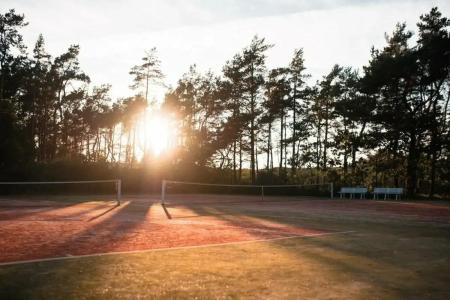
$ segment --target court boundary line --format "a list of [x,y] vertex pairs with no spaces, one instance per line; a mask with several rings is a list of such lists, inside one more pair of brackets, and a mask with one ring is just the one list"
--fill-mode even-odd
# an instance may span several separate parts
[[45,262],[69,260],[74,259],[83,258],[98,257],[118,255],[129,254],[135,254],[155,252],[181,250],[195,249],[208,248],[232,245],[238,245],[254,243],[264,243],[282,240],[285,240],[297,238],[312,238],[324,236],[336,235],[354,233],[357,231],[339,231],[337,232],[329,232],[313,234],[299,235],[293,235],[281,237],[264,239],[260,239],[241,241],[218,243],[199,245],[186,246],[170,247],[158,248],[141,250],[119,251],[97,253],[81,255],[71,255],[47,258],[26,260],[22,260],[7,262],[0,263],[0,267]]
[[[277,219],[275,220],[286,218],[286,219],[301,220],[306,220],[311,219],[311,216],[288,216],[280,215],[260,214],[256,214],[247,212],[243,213],[225,212],[227,213],[215,214],[193,215],[173,217],[167,219],[168,221],[173,220],[180,220],[194,218],[204,218],[213,217],[219,215],[225,215],[235,217],[241,217],[243,216],[256,218],[263,217],[261,218]],[[441,225],[446,224],[444,225],[450,224],[450,220],[433,219],[434,217],[428,220],[413,219],[413,217],[419,217],[416,215],[399,215],[404,218],[397,218],[397,216],[384,216],[382,222],[401,222],[408,221],[421,224],[423,223],[428,224]],[[324,217],[328,219],[339,220],[344,220],[358,221],[362,219],[354,217],[358,214],[350,214],[345,217],[339,216],[332,216],[328,215]]]

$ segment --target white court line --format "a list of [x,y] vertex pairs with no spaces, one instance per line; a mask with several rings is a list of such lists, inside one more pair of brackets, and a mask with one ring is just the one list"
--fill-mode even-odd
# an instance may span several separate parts
[[100,253],[81,255],[67,256],[48,258],[28,260],[21,260],[17,261],[7,262],[0,263],[0,267],[5,266],[23,264],[42,262],[55,261],[66,260],[71,259],[84,258],[106,256],[118,255],[125,254],[134,254],[163,251],[180,250],[190,249],[205,248],[222,246],[231,245],[237,245],[253,243],[264,242],[268,242],[298,238],[309,238],[333,235],[353,233],[357,231],[342,231],[338,232],[334,232],[314,234],[302,235],[294,235],[283,237],[264,239],[250,240],[246,241],[230,242],[220,243],[201,245],[189,246],[171,247],[142,250],[123,251]]

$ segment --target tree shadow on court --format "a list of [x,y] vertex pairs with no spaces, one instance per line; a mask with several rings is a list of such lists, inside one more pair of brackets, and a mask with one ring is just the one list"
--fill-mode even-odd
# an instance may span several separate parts
[[[336,236],[332,238],[306,238],[299,240],[295,239],[270,243],[267,251],[279,251],[297,257],[299,263],[306,261],[313,262],[325,272],[324,276],[334,276],[342,279],[342,285],[359,283],[363,283],[372,288],[388,291],[397,298],[417,298],[413,284],[416,279],[414,275],[415,267],[410,265],[418,253],[401,258],[403,246],[413,247],[414,243],[410,242],[400,245],[390,243],[403,237],[406,232],[410,238],[415,236],[405,228],[394,228],[402,224],[387,224],[373,225],[382,221],[373,220],[365,222],[342,220],[329,220],[309,215],[304,211],[298,219],[299,213],[292,210],[280,217],[257,215],[258,210],[243,209],[240,205],[233,208],[220,206],[185,206],[192,211],[192,216],[211,217],[227,225],[239,228],[244,231],[252,226],[266,232],[272,230],[264,221],[272,221],[289,226],[294,226],[317,229],[322,228],[345,230],[354,230],[364,232],[364,236]],[[70,249],[75,244],[91,247],[93,250],[103,247],[103,252],[117,250],[113,245],[104,245],[106,239],[112,243],[126,241],[136,228],[141,224],[148,221],[148,213],[152,207],[159,207],[151,202],[130,204],[119,209],[111,216],[106,215],[94,221],[94,225],[64,241],[58,249]],[[32,277],[22,276],[20,267],[17,268],[17,282],[7,285],[4,291],[0,291],[0,298],[29,298],[37,295],[47,287],[52,285],[52,277],[62,273],[71,280],[70,287],[82,285],[98,272],[106,272],[102,267],[103,261],[99,258],[91,261],[89,274],[68,275],[65,270],[69,265],[74,270],[73,266],[77,262],[69,261],[54,262],[35,265],[36,271]],[[171,207],[164,207],[171,218],[168,223],[178,218]],[[382,240],[376,234],[388,234],[391,226],[392,238]],[[110,262],[110,272],[118,272]],[[246,224],[239,220],[240,216],[246,217]],[[422,232],[425,238],[432,230]],[[442,229],[438,236],[444,235],[446,229]],[[249,229],[246,234],[258,234]],[[441,259],[445,255],[440,253],[436,259]],[[23,287],[32,285],[31,289],[25,290]],[[417,230],[415,225],[408,229]],[[370,297],[370,290],[364,292]],[[307,272],[301,276],[310,276]],[[296,273],[292,276],[300,276]],[[117,235],[118,230],[121,234]]]
[[[7,220],[25,219],[28,217],[32,217],[41,215],[45,217],[63,209],[69,209],[76,206],[80,203],[73,203],[71,204],[55,206],[48,205],[44,206],[41,205],[25,206],[18,205],[14,206],[8,206],[0,207],[0,220],[4,221]],[[81,212],[76,212],[69,214],[64,214],[65,217],[69,218],[78,216]]]
[[[308,245],[307,249],[302,247],[301,252],[296,251],[298,250],[295,243],[293,247],[273,246],[274,251],[278,251],[287,252],[291,255],[297,256],[301,259],[305,259],[312,260],[321,265],[325,265],[329,267],[330,272],[352,274],[360,280],[370,282],[384,288],[389,287],[389,279],[374,277],[366,272],[370,271],[366,267],[362,267],[348,263],[344,260],[337,258],[324,255],[317,251],[311,250],[309,248],[317,249],[320,248],[327,249],[327,251],[339,252],[343,252],[343,249],[329,249],[333,246],[324,244],[320,245],[316,245],[314,239],[306,238],[301,241],[303,245]],[[253,236],[256,240],[261,239],[270,238],[264,233],[271,232],[274,228],[263,223],[268,222],[274,222],[273,218],[263,217],[240,213],[232,213],[229,211],[225,211],[220,207],[195,206],[189,206],[195,215],[208,217],[212,217],[225,224],[239,229],[244,233]],[[312,230],[318,229],[316,226],[301,224],[298,222],[283,222],[278,223],[288,226],[295,226]],[[293,235],[285,232],[285,236],[291,236]],[[348,253],[344,253],[343,256],[349,255]]]
[[197,205],[187,207],[189,211],[193,211],[191,215],[186,216],[187,218],[206,217],[212,218],[217,221],[217,225],[223,224],[224,227],[229,226],[235,230],[243,232],[242,234],[253,236],[257,239],[262,239],[274,237],[282,237],[306,234],[324,233],[328,231],[316,225],[304,224],[301,226],[297,223],[280,222],[276,220],[254,216],[245,213],[238,210],[231,211],[219,206],[220,207]]
[[126,244],[128,239],[132,238],[135,233],[134,231],[144,223],[148,223],[147,226],[151,226],[149,217],[149,213],[153,204],[148,201],[131,201],[121,206],[117,207],[112,210],[107,211],[86,221],[93,225],[88,227],[84,230],[75,236],[71,236],[70,239],[58,247],[59,253],[66,252],[72,255],[86,254],[86,245],[88,245],[89,252],[95,252],[102,253],[121,250],[127,250],[121,246]]
[[[29,248],[24,250],[30,254],[22,259],[38,258],[31,256],[35,253],[39,254],[39,258],[46,258],[70,256],[97,253],[105,253],[115,251],[123,251],[130,250],[121,246],[127,243],[133,238],[134,231],[149,220],[148,214],[153,204],[149,201],[131,201],[125,203],[119,207],[115,207],[104,214],[93,219],[85,221],[82,229],[72,234],[58,234],[59,225],[55,225],[54,232],[50,233],[53,236],[47,241],[31,244]],[[37,276],[18,276],[14,282],[10,282],[9,285],[1,285],[0,294],[0,298],[5,299],[30,298],[35,298],[37,292],[47,287],[52,285],[52,280],[48,280],[47,274],[58,274],[64,271],[66,261],[51,263],[46,263],[45,276],[40,276],[39,272],[32,272]],[[91,272],[95,272],[97,265],[94,261],[91,265]],[[70,226],[70,223],[67,224],[59,223],[63,226]],[[79,280],[88,280],[89,278],[82,279],[78,276]],[[35,268],[39,269],[39,263],[37,263]],[[69,283],[77,285],[76,281]],[[31,287],[29,290],[22,287]],[[149,223],[146,228],[153,225]],[[61,295],[53,295],[58,298]],[[19,270],[21,265],[17,265]],[[8,268],[13,268],[16,266],[11,266]],[[75,222],[78,224],[82,222]]]
[[26,241],[27,234],[20,233],[16,236],[21,237],[20,243],[29,242],[30,247],[22,252],[23,259],[27,259],[79,255],[94,253],[102,253],[121,250],[127,250],[123,246],[128,240],[133,238],[133,231],[144,223],[149,222],[148,215],[152,205],[149,201],[140,201],[139,203],[131,201],[119,206],[111,207],[99,215],[96,215],[92,218],[81,221],[69,221],[51,225],[52,222],[44,222],[47,227],[42,227],[46,230],[52,230],[52,232],[35,232],[41,236],[34,236],[34,234],[28,234],[29,241]]
[[[296,227],[334,231],[355,230],[363,235],[337,236],[330,238],[301,238],[302,249],[298,249],[296,241],[292,242],[293,247],[281,246],[281,250],[297,256],[301,259],[307,258],[325,266],[337,274],[347,274],[351,277],[383,289],[388,289],[394,293],[401,290],[398,296],[405,295],[414,296],[414,290],[409,283],[412,279],[416,279],[415,274],[419,271],[416,265],[410,262],[415,261],[420,261],[422,254],[429,254],[434,253],[437,260],[442,259],[450,248],[450,239],[445,242],[436,249],[430,248],[423,253],[416,250],[418,244],[415,238],[422,236],[425,242],[430,236],[441,237],[448,236],[449,226],[437,230],[420,224],[383,223],[383,220],[350,221],[342,220],[328,220],[303,214],[304,218],[277,217],[261,214],[253,214],[245,210],[225,208],[220,206],[210,207],[192,205],[188,207],[197,215],[214,217],[231,225],[241,228],[244,232],[255,235],[255,232],[246,228],[254,226],[264,231],[271,228],[260,224],[260,222],[269,221]],[[243,215],[252,218],[241,223],[239,216]],[[260,237],[256,232],[256,238]]]
[[[0,220],[5,221],[12,221],[16,220],[25,221],[31,221],[35,220],[46,221],[61,221],[78,219],[80,221],[95,219],[110,212],[119,206],[115,203],[111,202],[109,203],[95,204],[75,203],[51,206],[41,206],[37,205],[33,206],[20,206],[16,207],[0,208]],[[97,211],[100,212],[93,217],[89,217]]]

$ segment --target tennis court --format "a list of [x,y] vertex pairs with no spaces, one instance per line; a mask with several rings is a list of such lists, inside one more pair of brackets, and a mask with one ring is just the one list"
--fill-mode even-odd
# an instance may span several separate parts
[[167,189],[163,206],[160,195],[122,195],[118,206],[114,190],[107,196],[74,196],[75,201],[59,202],[51,197],[29,200],[23,195],[20,199],[4,198],[0,207],[0,299],[14,298],[204,298],[340,298],[421,299],[425,298],[448,299],[450,294],[450,206],[445,203],[406,202],[336,199],[321,196],[265,194],[231,191],[227,194],[214,192],[209,187],[207,193],[191,188],[182,193],[175,189]]

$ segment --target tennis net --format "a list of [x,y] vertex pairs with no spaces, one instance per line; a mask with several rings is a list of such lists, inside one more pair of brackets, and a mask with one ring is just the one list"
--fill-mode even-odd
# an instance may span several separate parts
[[262,201],[288,201],[304,199],[308,197],[333,197],[333,183],[313,184],[277,185],[247,185],[219,184],[192,182],[163,180],[162,184],[161,203],[166,204],[214,203],[250,202]]
[[5,206],[14,205],[12,206],[22,205],[26,206],[30,205],[37,206],[42,205],[44,206],[51,205],[90,202],[112,202],[120,206],[121,198],[121,179],[110,179],[107,180],[71,181],[16,181],[0,182],[0,205]]

